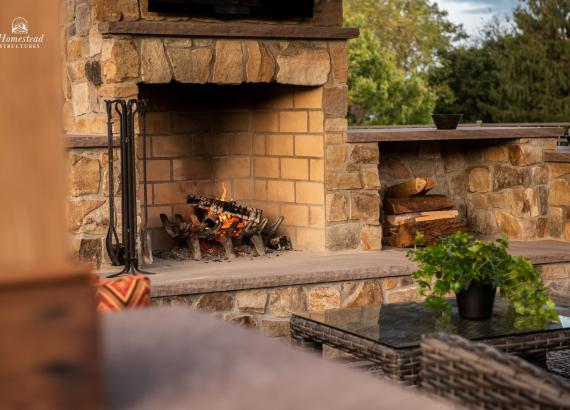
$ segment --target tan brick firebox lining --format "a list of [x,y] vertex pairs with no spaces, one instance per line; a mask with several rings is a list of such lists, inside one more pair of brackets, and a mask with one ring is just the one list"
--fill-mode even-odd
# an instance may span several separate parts
[[[178,86],[185,91],[178,90],[175,97],[168,97],[173,86],[141,88],[141,95],[150,99],[151,107],[147,120],[147,130],[151,141],[148,156],[148,167],[151,226],[156,228],[156,237],[164,238],[159,218],[160,213],[185,215],[189,210],[184,201],[188,193],[217,197],[221,197],[225,185],[228,198],[263,209],[265,214],[272,218],[282,215],[286,218],[281,232],[290,236],[297,250],[324,250],[325,208],[324,178],[323,87],[251,86],[240,91],[230,86]],[[190,106],[184,106],[183,95],[192,100]]]

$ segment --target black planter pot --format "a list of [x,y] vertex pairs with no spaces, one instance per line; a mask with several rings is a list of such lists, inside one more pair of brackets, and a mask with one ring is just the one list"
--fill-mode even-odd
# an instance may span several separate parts
[[489,284],[483,284],[472,282],[468,289],[460,292],[456,294],[456,298],[460,317],[465,319],[478,320],[482,320],[489,319],[492,315],[496,292],[496,288]]

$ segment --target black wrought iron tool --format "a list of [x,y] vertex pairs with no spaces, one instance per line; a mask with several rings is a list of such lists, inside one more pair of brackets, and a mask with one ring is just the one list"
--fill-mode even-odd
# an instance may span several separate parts
[[[145,100],[136,99],[122,100],[105,100],[108,120],[109,190],[109,227],[106,239],[106,248],[113,266],[125,265],[122,271],[106,276],[110,278],[126,274],[134,274],[138,273],[149,275],[153,273],[142,270],[139,265],[137,250],[137,192],[135,132],[134,122],[137,113],[141,120],[141,135],[143,147],[143,174],[145,218],[143,227],[147,226],[148,213],[146,211],[147,206],[146,155],[146,137],[145,124],[147,104]],[[113,143],[113,112],[118,114],[120,129],[120,148],[121,212],[122,220],[121,241],[117,233],[115,197]]]

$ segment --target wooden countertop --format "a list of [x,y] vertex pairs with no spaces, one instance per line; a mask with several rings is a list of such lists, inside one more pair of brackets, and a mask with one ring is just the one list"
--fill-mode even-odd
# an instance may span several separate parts
[[439,130],[435,128],[427,127],[415,128],[411,127],[397,128],[379,128],[353,127],[348,129],[348,142],[424,141],[451,140],[505,139],[559,137],[564,134],[564,128],[560,127],[486,127],[465,126],[454,130]]
[[106,22],[99,25],[100,32],[104,35],[126,35],[159,36],[223,38],[254,38],[277,39],[301,39],[324,40],[345,40],[358,37],[360,29],[354,28],[302,25],[296,24],[267,24],[245,23],[205,23],[182,21],[143,21],[121,22]]

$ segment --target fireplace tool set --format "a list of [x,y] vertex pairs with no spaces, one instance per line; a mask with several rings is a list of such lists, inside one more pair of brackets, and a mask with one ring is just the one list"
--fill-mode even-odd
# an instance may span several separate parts
[[[147,104],[146,100],[136,99],[124,100],[105,100],[108,120],[109,192],[109,227],[106,238],[106,249],[113,266],[125,266],[120,272],[107,276],[114,277],[124,274],[152,274],[141,269],[137,249],[138,218],[137,205],[137,187],[135,128],[135,115],[140,118],[142,150],[142,175],[144,203],[143,212],[143,225],[140,231],[142,254],[145,262],[152,263],[152,254],[150,232],[148,228],[147,162],[146,116]],[[176,214],[172,223],[164,213],[160,215],[162,223],[168,235],[176,240],[181,247],[191,246],[194,259],[202,260],[200,241],[213,241],[222,244],[227,258],[235,258],[233,241],[251,244],[259,256],[266,255],[266,249],[281,250],[291,250],[291,244],[287,236],[275,236],[284,219],[282,216],[271,222],[260,209],[244,206],[236,202],[189,195],[187,199],[190,212],[190,220],[186,221],[180,214]],[[117,220],[115,198],[115,177],[113,147],[113,117],[114,113],[118,114],[120,129],[120,154],[121,238],[117,232]]]
[[[108,120],[107,126],[108,130],[109,182],[109,227],[106,239],[106,249],[113,266],[125,265],[120,272],[107,276],[114,277],[124,274],[133,274],[140,273],[148,275],[153,273],[141,270],[137,250],[137,187],[136,164],[135,129],[134,123],[137,113],[140,118],[142,148],[144,199],[144,220],[141,232],[142,252],[145,257],[152,259],[152,253],[148,228],[148,215],[146,153],[146,132],[145,121],[147,104],[145,100],[136,99],[124,100],[105,100]],[[121,239],[117,233],[116,219],[113,141],[113,123],[112,118],[115,111],[118,115],[120,127],[120,177],[121,199],[121,216],[122,220]]]

